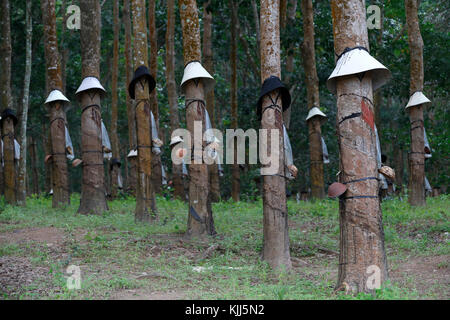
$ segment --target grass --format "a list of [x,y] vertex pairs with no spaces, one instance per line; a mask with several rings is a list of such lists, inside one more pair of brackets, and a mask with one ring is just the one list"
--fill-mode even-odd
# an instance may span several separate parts
[[[338,202],[330,200],[297,203],[293,201],[288,202],[291,257],[298,258],[303,264],[295,267],[291,273],[274,273],[260,258],[262,243],[262,201],[234,203],[230,201],[213,204],[215,224],[219,236],[207,243],[183,241],[182,236],[186,228],[187,218],[187,205],[183,202],[158,198],[159,221],[150,225],[141,225],[134,222],[135,199],[129,198],[109,202],[110,210],[98,216],[76,215],[80,195],[74,194],[70,205],[63,209],[51,209],[51,198],[35,197],[28,199],[26,208],[0,205],[0,235],[17,229],[52,227],[62,231],[64,238],[58,245],[48,247],[38,242],[0,243],[0,258],[8,256],[27,257],[34,267],[46,267],[49,271],[45,279],[22,286],[14,292],[0,293],[4,299],[107,299],[125,291],[136,292],[140,294],[174,292],[182,298],[205,299],[419,299],[436,297],[436,290],[448,297],[448,286],[435,286],[419,292],[413,285],[403,286],[389,282],[381,289],[372,294],[346,295],[335,290],[338,256],[326,252],[337,252],[339,242]],[[427,199],[427,206],[422,208],[411,208],[408,203],[390,199],[382,204],[387,253],[389,266],[394,270],[409,257],[420,257],[449,255],[448,233],[450,228],[448,207],[450,203],[450,196]],[[72,264],[80,266],[82,274],[82,289],[69,291],[66,286],[67,276],[65,269]],[[198,257],[213,243],[220,246],[209,258],[199,261]],[[448,262],[440,262],[437,268],[448,269]],[[193,267],[204,267],[202,272],[193,271]],[[414,283],[415,279],[406,280]]]

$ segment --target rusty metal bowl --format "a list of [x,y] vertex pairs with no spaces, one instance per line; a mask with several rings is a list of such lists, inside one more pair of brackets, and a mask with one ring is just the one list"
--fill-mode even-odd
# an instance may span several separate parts
[[73,159],[72,166],[75,167],[76,167],[80,165],[83,161],[79,159],[75,159],[74,161]]
[[46,155],[44,161],[46,163],[48,163],[49,159],[53,156],[49,154],[50,155]]
[[338,182],[335,182],[329,186],[328,191],[328,197],[333,198],[340,196],[346,192],[347,188],[347,186],[343,184]]
[[388,166],[383,166],[377,171],[382,174],[387,178],[391,180],[395,180],[395,171],[391,168]]

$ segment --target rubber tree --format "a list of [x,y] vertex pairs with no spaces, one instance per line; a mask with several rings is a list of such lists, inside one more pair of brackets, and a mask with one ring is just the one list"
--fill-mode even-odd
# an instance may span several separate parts
[[[170,124],[172,132],[180,127],[180,120],[178,110],[178,98],[175,77],[175,0],[167,0],[167,26],[165,38],[166,44],[166,55],[165,63],[166,67],[165,71],[168,95],[169,108],[170,112]],[[185,195],[182,177],[182,164],[176,164],[172,162],[172,179],[174,190],[174,196],[180,199],[185,199]]]
[[[263,250],[262,257],[273,269],[291,269],[291,264],[289,246],[287,205],[286,198],[286,185],[284,175],[284,160],[283,123],[282,110],[270,108],[262,113],[261,126],[262,130],[267,130],[267,154],[270,154],[272,135],[274,131],[278,131],[278,148],[275,150],[278,155],[278,171],[276,175],[264,175],[263,180]],[[273,75],[281,79],[280,52],[279,15],[279,0],[262,0],[260,12],[260,27],[261,37],[260,41],[261,59],[261,82]],[[262,110],[271,105],[277,98],[279,91],[278,89],[263,97],[261,106]],[[279,98],[277,103],[282,104]]]
[[[232,127],[236,131],[238,128],[238,103],[237,88],[238,84],[237,73],[237,48],[238,32],[237,28],[238,22],[238,4],[234,0],[230,0],[231,16],[230,24],[231,34],[230,67],[231,65],[231,86],[230,91]],[[240,201],[240,167],[237,161],[237,144],[235,141],[234,146],[234,152],[235,158],[232,167],[232,187],[231,194],[234,201]]]
[[[101,99],[103,91],[99,89],[91,89],[82,91],[77,95],[82,109],[81,116],[81,148],[83,165],[82,172],[82,188],[79,208],[77,213],[86,214],[101,214],[108,209],[105,192],[105,182],[103,162],[101,123]],[[99,1],[84,0],[80,0],[81,20],[81,31],[80,35],[81,47],[82,69],[82,78],[93,77],[99,79],[100,75],[101,14]]]
[[28,112],[29,106],[31,73],[32,61],[32,0],[26,0],[26,43],[25,47],[26,56],[24,80],[22,103],[20,123],[20,134],[21,156],[19,161],[17,195],[18,201],[22,206],[26,206],[27,186],[27,133]]
[[[50,143],[51,157],[49,161],[51,165],[53,197],[52,198],[52,207],[57,208],[70,204],[70,197],[68,175],[68,170],[66,156],[65,131],[66,117],[64,106],[61,101],[55,101],[48,104],[50,135]],[[42,16],[44,28],[44,47],[46,62],[47,90],[47,95],[53,90],[58,90],[63,91],[63,86],[60,57],[58,49],[58,43],[56,21],[55,0],[43,0],[41,3]]]
[[[201,152],[194,152],[193,161],[189,166],[189,211],[186,238],[202,238],[206,236],[215,234],[214,223],[212,213],[209,207],[209,199],[208,166],[199,159],[202,155],[202,149]],[[179,0],[179,6],[183,37],[183,46],[184,64],[194,61],[201,61],[201,47],[200,30],[196,0]],[[194,141],[194,122],[199,121],[203,122],[203,132],[205,129],[204,123],[205,115],[205,111],[202,105],[198,100],[204,100],[205,96],[204,91],[203,81],[194,81],[197,79],[190,79],[184,86],[184,90],[186,102],[186,118],[187,128],[191,135],[191,145],[197,144],[197,148],[204,147],[203,141]],[[195,101],[191,103],[187,101]]]
[[[203,4],[203,60],[205,69],[213,76],[215,71],[214,65],[212,45],[212,33],[213,27],[212,22],[213,16],[210,5],[212,1],[209,1]],[[216,202],[220,200],[220,187],[219,180],[218,165],[215,163],[208,166],[209,175],[210,193],[211,201]],[[205,97],[207,109],[213,128],[215,128],[217,124],[215,109],[215,95],[214,90],[210,90]]]
[[[146,223],[156,219],[156,207],[154,191],[151,179],[152,173],[151,131],[150,118],[149,80],[145,77],[139,78],[139,84],[134,87],[136,104],[135,107],[136,113],[137,149],[138,153],[137,160],[137,188],[135,218],[136,222],[142,222]],[[133,31],[134,35],[134,54],[135,66],[144,66],[148,68],[147,37],[147,26],[145,10],[145,0],[132,0]]]
[[[319,82],[317,74],[315,55],[314,34],[314,19],[313,21],[314,12],[312,0],[301,0],[301,6],[303,21],[303,25],[304,39],[302,49],[303,62],[305,73],[305,79],[307,95],[307,105],[309,110],[314,107],[320,108],[319,93]],[[308,121],[310,161],[311,196],[317,199],[321,199],[325,197],[324,184],[324,169],[321,139],[321,128],[320,117],[314,117]]]
[[[123,18],[122,16],[125,32],[125,42],[124,46],[125,64],[126,84],[130,83],[134,69],[133,64],[133,53],[131,41],[132,35],[132,29],[130,15],[130,0],[124,0],[123,5]],[[133,105],[133,102],[129,94],[128,90],[126,90],[126,102],[127,108],[128,128],[129,150],[136,150],[136,122],[135,109]],[[127,161],[130,164],[129,169],[127,164],[127,191],[134,195],[136,191],[137,179],[137,161],[136,157],[127,157]]]
[[[409,179],[409,203],[414,206],[421,206],[426,204],[426,200],[424,183],[425,179],[425,166],[424,143],[424,118],[423,113],[424,105],[420,105],[408,108],[411,127],[410,135],[411,139],[411,151],[409,155],[410,178]],[[423,55],[423,40],[421,35],[418,17],[418,0],[405,0],[405,5],[406,19],[408,34],[408,39],[410,50],[410,95],[417,91],[423,91],[424,76]]]
[[[340,235],[340,250],[338,280],[337,286],[351,292],[371,291],[377,284],[381,285],[387,278],[387,265],[384,244],[384,235],[382,221],[382,213],[378,196],[378,176],[376,156],[376,140],[373,125],[373,97],[371,72],[336,78],[337,114],[337,131],[340,154],[340,182],[345,182],[348,189],[340,198],[339,207]],[[365,13],[366,9],[364,1],[358,0],[331,0],[335,55],[339,57],[345,49],[360,46],[367,48],[369,44]],[[348,117],[353,114],[360,116]]]
[[[290,88],[295,88],[294,80],[295,58],[296,54],[294,41],[289,41],[288,46],[286,60],[286,73],[284,81]],[[295,21],[297,9],[297,0],[290,0],[287,2],[286,23],[289,29],[293,29],[295,25]],[[290,122],[292,110],[292,106],[283,112],[284,124],[289,131],[290,126]],[[280,18],[280,23],[282,23],[284,19]],[[283,11],[280,12],[283,13]]]
[[[120,156],[119,139],[117,130],[118,110],[118,77],[119,69],[118,65],[119,61],[119,35],[120,31],[119,8],[119,0],[114,0],[113,7],[114,34],[113,51],[113,56],[111,89],[112,93],[111,104],[111,136],[112,158],[119,160]],[[111,198],[116,198],[118,190],[118,183],[119,175],[121,175],[119,165],[111,163]]]
[[[9,0],[5,0],[0,2],[0,15],[1,19],[0,21],[1,31],[0,54],[1,69],[0,80],[0,106],[1,110],[9,108],[13,108],[13,105],[11,89],[11,58],[12,52],[11,37],[10,14],[10,4]],[[10,191],[6,192],[6,183],[5,179],[7,175],[15,174],[13,173],[5,173],[6,167],[0,166],[0,192],[5,194],[6,200],[10,203],[15,203],[15,190],[14,194]],[[4,157],[3,153],[6,151],[0,149],[0,159]]]

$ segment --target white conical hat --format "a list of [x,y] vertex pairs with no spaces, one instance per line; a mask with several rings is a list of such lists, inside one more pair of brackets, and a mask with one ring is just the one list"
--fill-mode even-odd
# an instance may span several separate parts
[[327,117],[318,107],[314,107],[310,109],[307,117],[306,120],[307,121],[312,118],[316,116],[317,116],[325,118]]
[[59,101],[70,102],[64,95],[60,90],[54,89],[56,90],[52,90],[48,96],[45,102],[45,104],[56,101]]
[[135,149],[133,150],[131,150],[127,156],[128,157],[136,157],[137,155],[137,150]]
[[89,77],[85,77],[82,81],[81,85],[79,87],[76,92],[77,95],[82,92],[91,89],[98,89],[102,91],[102,93],[105,93],[106,91],[103,87],[100,82],[96,77],[90,76]]
[[330,91],[335,94],[336,92],[336,79],[339,77],[351,75],[369,71],[371,75],[373,90],[376,90],[385,84],[391,76],[390,71],[383,65],[374,58],[365,50],[361,48],[354,48],[341,55],[337,61],[335,68],[327,81],[327,86]]
[[416,91],[411,96],[408,103],[405,108],[406,109],[410,107],[428,103],[432,103],[431,102],[421,91]]
[[183,138],[182,140],[181,136],[175,136],[171,138],[170,146],[171,146],[180,142],[183,142]]
[[198,78],[202,78],[205,91],[205,93],[209,92],[213,87],[215,83],[214,79],[201,64],[200,62],[196,61],[192,61],[187,64],[184,70],[184,73],[181,84],[182,93],[184,93],[184,84],[189,80]]

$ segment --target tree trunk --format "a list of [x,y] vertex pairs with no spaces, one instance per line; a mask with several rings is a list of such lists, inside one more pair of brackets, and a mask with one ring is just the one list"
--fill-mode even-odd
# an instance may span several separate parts
[[[286,60],[286,70],[287,74],[285,76],[285,84],[292,88],[293,86],[292,80],[292,76],[294,73],[295,63],[294,65],[295,52],[294,48],[295,42],[290,42],[288,46],[288,50]],[[289,0],[289,4],[288,6],[287,13],[288,23],[289,27],[294,27],[296,15],[297,5],[297,0]],[[283,112],[283,117],[285,126],[289,130],[290,126],[290,122],[292,106]]]
[[[158,65],[157,61],[158,57],[157,33],[156,24],[155,7],[157,0],[149,1],[148,11],[149,27],[150,51],[150,59],[149,63],[150,67],[150,72],[157,83]],[[161,193],[162,189],[162,169],[161,156],[153,154],[152,157],[152,182],[156,193]],[[155,88],[150,94],[150,106],[154,116],[157,128],[156,132],[159,132],[159,114],[157,94],[157,90]]]
[[[410,178],[409,183],[409,203],[413,206],[421,206],[426,204],[426,200],[424,184],[425,174],[424,141],[424,128],[423,105],[408,107],[411,126],[410,137],[411,135],[411,151],[409,155]],[[420,30],[418,18],[418,0],[405,0],[405,4],[406,20],[408,28],[408,38],[410,50],[410,95],[417,91],[423,91],[424,74],[423,59],[423,42]]]
[[[215,234],[214,223],[212,213],[209,207],[210,203],[208,199],[209,188],[208,179],[208,169],[207,165],[203,163],[199,164],[194,163],[202,156],[194,153],[194,161],[189,166],[189,208],[188,221],[186,235],[187,238],[202,237]],[[200,30],[197,9],[197,5],[195,0],[179,0],[180,17],[182,25],[183,37],[183,52],[185,65],[192,61],[201,61],[201,49]],[[203,106],[197,102],[186,104],[186,119],[187,127],[192,137],[191,145],[196,145],[197,147],[204,146],[203,141],[194,141],[194,121],[203,121],[203,132],[205,127],[204,124],[205,114]],[[190,80],[184,86],[186,101],[190,99],[204,99],[204,90],[202,80],[196,84],[195,80]],[[195,211],[196,214],[190,213]],[[198,219],[197,221],[194,216]]]
[[[0,22],[1,28],[0,57],[0,62],[2,66],[2,71],[0,75],[0,106],[1,110],[8,108],[12,108],[11,81],[11,59],[12,51],[10,21],[10,5],[9,0],[5,0],[0,3],[1,18]],[[11,173],[6,173],[6,167],[0,166],[1,183],[0,188],[1,193],[6,195],[6,175],[11,175]],[[5,148],[3,152],[1,159],[5,158]],[[0,153],[2,153],[1,148]]]
[[[301,6],[303,21],[304,40],[302,48],[303,62],[305,72],[305,80],[306,84],[308,109],[320,106],[319,91],[319,82],[317,74],[315,55],[314,34],[314,19],[313,21],[314,12],[312,0],[301,0]],[[311,197],[322,200],[325,196],[324,185],[324,177],[323,158],[321,138],[321,129],[319,117],[314,117],[308,121],[310,163]]]
[[[255,25],[256,33],[257,44],[259,45],[260,41],[260,35],[261,37],[260,30],[260,24],[259,17],[258,8],[256,0],[252,0],[251,2],[254,20]],[[260,60],[260,48],[258,48],[257,52],[258,60]]]
[[[238,116],[237,77],[237,33],[238,11],[238,4],[234,0],[230,0],[231,14],[231,23],[230,27],[231,31],[231,50],[230,54],[231,76],[231,87],[230,91],[231,97],[231,108],[232,128],[236,130],[238,127]],[[232,197],[234,201],[240,201],[240,170],[239,165],[237,162],[237,139],[235,139],[234,148],[234,156],[235,158],[232,167]]]
[[[151,179],[152,169],[151,135],[149,89],[149,84],[146,78],[144,77],[140,80],[140,84],[135,86],[136,110],[137,138],[137,148],[138,152],[137,163],[138,174],[137,195],[137,201],[135,215],[136,222],[149,222],[156,218],[156,210],[154,190]],[[134,50],[135,66],[148,66],[146,18],[145,11],[145,0],[132,0],[133,32],[134,30]]]
[[[215,71],[213,60],[212,41],[212,13],[209,8],[210,2],[209,0],[204,6],[203,15],[203,60],[205,69],[213,76]],[[210,195],[211,201],[216,202],[220,201],[220,189],[218,169],[218,165],[215,163],[208,166],[210,190]],[[206,94],[206,105],[213,129],[216,128],[217,124],[215,112],[215,94],[213,89]]]
[[[373,177],[372,178],[347,184],[348,189],[341,199],[340,204],[340,252],[338,282],[338,287],[344,286],[351,292],[371,291],[373,284],[372,280],[374,276],[378,278],[381,285],[387,278],[387,265],[384,244],[384,234],[382,222],[382,215],[378,193],[378,181],[373,178],[378,176],[376,157],[376,140],[375,133],[371,126],[360,117],[353,118],[346,121],[338,120],[354,113],[360,113],[363,105],[367,106],[369,115],[373,117],[372,90],[372,80],[369,73],[365,73],[361,81],[358,76],[337,78],[337,116],[340,156],[340,182],[344,182]],[[340,55],[346,47],[362,46],[368,48],[368,39],[364,1],[356,0],[331,0],[333,22],[334,44],[336,56]]]
[[[374,92],[374,117],[375,123],[379,132],[381,132],[381,114],[382,100],[383,96],[382,93],[382,89],[380,88]],[[377,40],[377,44],[380,49],[382,47],[383,33],[384,29],[383,28],[383,18],[384,12],[383,1],[378,1],[378,3],[380,7],[381,14],[380,21],[380,28],[378,31]]]
[[5,199],[7,203],[15,205],[16,203],[16,181],[15,170],[14,147],[14,126],[12,118],[7,118],[2,120],[3,153],[4,169],[5,195]]
[[21,151],[19,163],[18,186],[18,191],[17,195],[19,203],[24,206],[26,205],[27,187],[26,189],[27,165],[27,125],[29,102],[29,92],[31,75],[32,57],[32,18],[31,14],[32,4],[32,0],[26,0],[26,56],[25,71],[22,105],[22,113],[20,125],[20,139]]
[[[47,155],[52,153],[51,148],[51,140],[50,131],[48,127],[47,126],[47,121],[43,121],[42,123],[43,141],[42,139],[43,143],[44,154]],[[45,179],[44,188],[45,192],[49,193],[52,188],[52,163],[53,162],[49,161],[48,162],[44,164],[45,168]]]
[[[114,0],[113,6],[114,32],[113,54],[112,73],[112,83],[111,87],[112,91],[111,106],[111,139],[112,155],[113,159],[120,159],[120,154],[119,141],[117,129],[118,111],[118,94],[117,90],[118,84],[118,76],[119,68],[118,70],[119,56],[119,35],[120,31],[119,10],[119,0]],[[118,187],[118,181],[120,173],[119,165],[111,165],[113,166],[107,169],[111,171],[110,178],[111,198],[114,199],[117,197]]]
[[[83,167],[82,189],[80,202],[80,206],[78,212],[82,214],[101,214],[108,209],[105,192],[105,179],[103,163],[103,158],[101,132],[101,112],[100,105],[101,103],[100,90],[89,90],[79,93],[80,105],[83,111],[81,117],[81,140]],[[82,78],[92,76],[99,79],[100,73],[101,16],[100,5],[98,1],[80,0],[81,18],[81,31],[80,36],[81,44],[82,66]],[[97,104],[99,107],[92,106]]]
[[66,0],[62,0],[61,3],[61,7],[60,11],[63,14],[62,27],[60,47],[61,57],[60,56],[61,63],[62,85],[62,91],[65,92],[66,90],[66,82],[67,78],[66,73],[66,68],[69,57],[69,50],[65,44],[65,39],[66,27],[68,15],[66,15]]
[[[55,101],[49,105],[50,124],[49,128],[50,134],[50,148],[52,156],[51,160],[52,170],[52,187],[53,191],[52,204],[54,208],[60,207],[70,203],[70,199],[67,162],[65,152],[65,127],[66,117],[63,106],[60,101]],[[46,63],[47,87],[47,94],[55,89],[62,90],[62,78],[58,48],[56,23],[55,0],[42,0],[41,6],[44,28],[45,53]]]
[[11,59],[12,51],[11,40],[10,17],[10,4],[9,0],[2,0],[0,5],[1,13],[1,25],[2,29],[1,32],[2,40],[0,44],[0,59],[2,67],[2,71],[0,75],[0,95],[1,109],[12,108],[11,81]]
[[[174,45],[175,41],[174,37],[175,29],[175,0],[167,0],[167,19],[166,42],[166,78],[170,116],[170,123],[172,132],[180,127],[180,122],[178,110],[178,98],[175,77],[175,52]],[[174,190],[174,196],[180,199],[185,199],[185,193],[182,178],[182,165],[177,165],[172,162],[172,179]]]
[[37,158],[37,151],[36,142],[32,135],[30,135],[29,139],[28,137],[30,151],[29,149],[30,158],[31,172],[32,176],[33,194],[40,194],[39,181],[38,171],[37,164],[38,163]]
[[[289,247],[288,224],[288,218],[286,198],[286,186],[284,177],[284,156],[283,121],[281,110],[268,109],[262,115],[261,126],[263,130],[267,130],[267,154],[270,154],[271,147],[270,143],[273,132],[278,130],[278,143],[279,149],[277,150],[279,163],[277,175],[267,176],[263,176],[263,213],[264,217],[263,222],[264,233],[262,258],[269,263],[272,268],[277,269],[283,268],[290,269],[291,265]],[[281,77],[280,56],[279,13],[279,0],[261,0],[260,22],[261,24],[261,39],[260,43],[261,53],[261,82],[271,76]],[[276,90],[263,98],[261,107],[264,108],[272,104],[270,97],[275,101],[278,90]],[[276,103],[282,104],[280,98]]]
[[[131,44],[132,32],[130,16],[130,5],[129,0],[124,0],[123,11],[123,20],[125,32],[125,64],[126,82],[128,85],[131,81],[134,69],[132,55],[132,46]],[[126,99],[128,123],[129,150],[133,150],[136,149],[136,143],[137,139],[136,134],[136,115],[134,105],[127,89],[126,91]],[[127,191],[135,196],[137,183],[137,166],[136,161],[129,158],[131,166],[128,168],[127,183]]]

